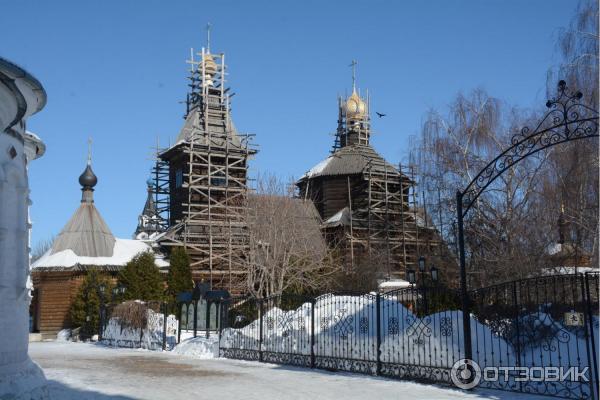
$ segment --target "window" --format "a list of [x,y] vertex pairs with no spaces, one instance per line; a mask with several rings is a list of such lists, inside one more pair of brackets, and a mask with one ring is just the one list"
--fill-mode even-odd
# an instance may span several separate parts
[[175,187],[178,188],[182,186],[183,184],[183,173],[182,169],[177,169],[175,175]]

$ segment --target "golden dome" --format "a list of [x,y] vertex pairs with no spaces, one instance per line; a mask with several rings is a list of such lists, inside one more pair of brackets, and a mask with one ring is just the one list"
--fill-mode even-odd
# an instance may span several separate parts
[[365,102],[361,99],[355,91],[353,91],[352,95],[347,99],[345,107],[346,113],[346,117],[352,119],[361,119],[365,116],[366,112],[366,106]]

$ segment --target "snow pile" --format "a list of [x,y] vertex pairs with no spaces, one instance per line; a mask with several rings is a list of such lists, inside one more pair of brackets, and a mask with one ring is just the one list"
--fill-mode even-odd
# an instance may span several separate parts
[[[142,348],[152,350],[158,350],[162,349],[163,337],[163,323],[164,315],[161,313],[157,313],[148,308],[148,321],[146,329],[138,329],[129,327],[122,324],[118,318],[114,317],[110,319],[104,329],[101,342],[107,345],[117,347]],[[166,341],[167,349],[171,349],[175,346],[177,337],[178,321],[174,315],[167,316],[167,334]]]
[[57,333],[57,337],[56,340],[59,341],[69,341],[71,337],[71,330],[69,329],[63,329]]
[[[490,321],[480,320],[471,315],[472,355],[481,367],[490,366],[583,366],[590,365],[587,358],[587,344],[583,328],[567,327],[555,319],[541,306],[539,310],[521,316],[517,325],[515,320]],[[407,299],[396,296],[381,296],[380,301],[380,361],[386,363],[451,368],[456,361],[464,357],[463,314],[461,310],[447,310],[420,317],[404,306],[403,302]],[[317,298],[314,305],[314,354],[318,357],[326,357],[372,361],[377,361],[377,304],[375,295],[343,296],[328,294]],[[262,350],[266,352],[311,355],[312,304],[307,302],[294,310],[285,311],[275,306],[264,312],[262,330]],[[220,345],[221,349],[259,350],[261,329],[258,319],[238,329],[228,328],[222,331]]]
[[200,337],[193,338],[183,341],[174,348],[172,352],[175,354],[184,355],[200,359],[207,359],[218,358],[219,354],[219,341],[218,336],[211,336],[210,338]]

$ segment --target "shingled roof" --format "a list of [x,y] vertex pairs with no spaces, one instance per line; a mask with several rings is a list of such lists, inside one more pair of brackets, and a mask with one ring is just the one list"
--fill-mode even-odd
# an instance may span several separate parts
[[82,202],[79,207],[57,237],[52,247],[52,254],[71,249],[77,256],[94,257],[112,257],[115,239],[110,230],[93,203],[88,203]]
[[93,201],[93,187],[97,184],[97,179],[88,162],[86,169],[79,179],[80,184],[82,184],[82,199],[81,204],[59,234],[54,242],[50,254],[55,254],[65,250],[72,250],[77,256],[88,257],[112,257],[115,243],[115,239],[107,225],[96,208]]
[[369,166],[373,171],[382,172],[386,172],[391,175],[400,175],[398,169],[393,165],[384,160],[382,156],[375,151],[370,145],[358,144],[344,147],[338,150],[327,158],[316,165],[307,172],[301,179],[321,177],[322,176],[349,175],[358,174],[368,172]]
[[195,107],[187,116],[184,125],[177,136],[176,143],[184,142],[188,142],[193,135],[198,145],[208,145],[209,141],[209,134],[215,135],[211,137],[211,145],[216,146],[225,146],[223,138],[227,136],[228,144],[234,148],[242,149],[242,143],[238,134],[232,121],[230,121],[230,129],[228,132],[223,122],[220,118],[213,118],[209,116],[208,127],[208,132],[204,132],[203,127],[197,126],[197,121],[201,121],[202,117],[200,107]]

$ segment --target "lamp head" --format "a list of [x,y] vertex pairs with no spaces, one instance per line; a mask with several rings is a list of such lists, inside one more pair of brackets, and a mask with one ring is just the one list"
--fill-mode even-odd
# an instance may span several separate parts
[[424,272],[425,270],[425,258],[424,256],[420,256],[418,262],[418,267],[420,272]]

